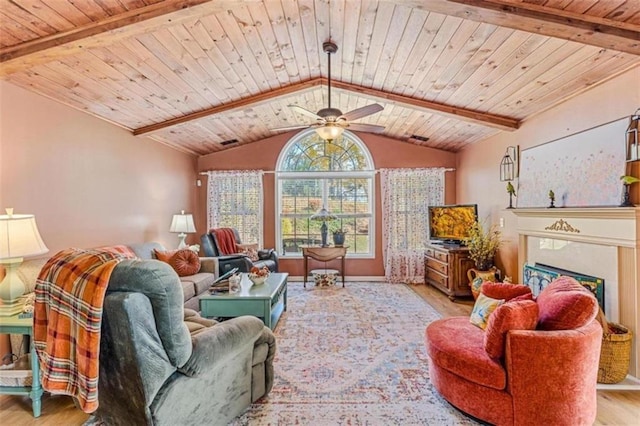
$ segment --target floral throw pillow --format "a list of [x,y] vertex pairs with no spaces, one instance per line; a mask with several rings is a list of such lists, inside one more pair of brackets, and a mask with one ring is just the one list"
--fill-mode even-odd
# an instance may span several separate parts
[[236,244],[236,248],[238,253],[243,254],[249,257],[249,259],[253,262],[255,262],[259,260],[258,251],[258,244]]
[[503,299],[494,299],[484,295],[485,294],[480,293],[476,301],[472,312],[470,318],[470,322],[475,325],[484,330],[485,329],[490,316],[495,310],[498,306],[502,305],[506,301]]

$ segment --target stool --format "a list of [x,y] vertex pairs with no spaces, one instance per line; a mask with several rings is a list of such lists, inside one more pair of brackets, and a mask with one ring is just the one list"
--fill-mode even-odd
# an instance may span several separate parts
[[339,271],[332,269],[316,269],[309,271],[313,277],[316,286],[321,287],[331,287],[335,286],[335,285]]

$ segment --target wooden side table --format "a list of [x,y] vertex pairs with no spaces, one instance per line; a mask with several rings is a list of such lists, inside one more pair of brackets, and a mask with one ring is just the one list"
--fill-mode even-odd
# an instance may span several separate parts
[[304,261],[304,287],[306,288],[307,277],[309,272],[308,267],[308,258],[312,258],[312,259],[325,262],[341,258],[341,267],[340,271],[342,279],[342,285],[344,288],[345,282],[345,259],[347,250],[349,246],[335,247],[306,246],[302,246],[303,257]]
[[31,339],[30,348],[31,367],[32,375],[32,386],[0,386],[0,394],[19,395],[26,395],[30,397],[32,401],[33,417],[39,417],[41,413],[41,398],[43,391],[40,382],[40,374],[38,361],[33,342],[33,318],[26,318],[20,319],[17,315],[6,317],[0,317],[0,333],[29,335]]

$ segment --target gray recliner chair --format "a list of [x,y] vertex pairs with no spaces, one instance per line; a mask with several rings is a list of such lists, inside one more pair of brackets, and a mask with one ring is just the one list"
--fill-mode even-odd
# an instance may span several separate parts
[[153,260],[124,260],[117,265],[111,276],[104,305],[100,351],[99,406],[92,420],[110,425],[176,425],[225,424],[241,413],[253,402],[270,392],[273,382],[273,361],[275,354],[275,338],[271,331],[258,318],[246,316],[219,323],[201,318],[195,311],[187,310],[186,323],[182,291],[178,276],[168,264]]

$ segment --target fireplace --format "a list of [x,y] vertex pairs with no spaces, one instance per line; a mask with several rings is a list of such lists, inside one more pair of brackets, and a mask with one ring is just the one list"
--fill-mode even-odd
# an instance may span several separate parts
[[638,337],[640,318],[640,208],[607,207],[603,208],[534,208],[509,210],[518,217],[517,226],[519,238],[518,250],[519,282],[523,282],[523,268],[525,264],[533,265],[537,263],[549,265],[604,279],[604,299],[606,316],[609,320],[623,324],[633,332],[633,345],[629,374],[636,379],[640,378],[640,345]]

